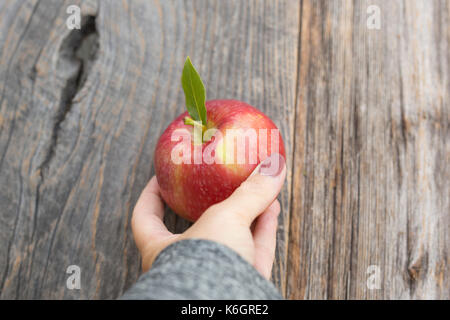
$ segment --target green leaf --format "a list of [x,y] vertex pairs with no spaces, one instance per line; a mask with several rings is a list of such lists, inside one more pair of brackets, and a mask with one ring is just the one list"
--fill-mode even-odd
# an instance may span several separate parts
[[197,121],[201,121],[203,125],[206,125],[207,121],[205,101],[206,97],[204,85],[198,73],[192,64],[192,63],[188,55],[183,70],[181,79],[182,85],[185,95],[186,106],[189,114],[193,119]]

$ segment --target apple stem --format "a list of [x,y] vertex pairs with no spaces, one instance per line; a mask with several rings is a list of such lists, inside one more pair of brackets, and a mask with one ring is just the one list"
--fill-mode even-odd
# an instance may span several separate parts
[[203,122],[194,120],[190,117],[186,116],[184,119],[184,123],[187,125],[192,125],[194,128],[194,142],[198,144],[202,144],[204,142],[203,137],[204,134],[206,130],[206,126],[201,123]]
[[184,123],[187,125],[197,126],[201,126],[203,133],[206,129],[206,126],[201,123],[203,122],[199,121],[196,121],[191,118],[191,117],[186,116],[184,119]]

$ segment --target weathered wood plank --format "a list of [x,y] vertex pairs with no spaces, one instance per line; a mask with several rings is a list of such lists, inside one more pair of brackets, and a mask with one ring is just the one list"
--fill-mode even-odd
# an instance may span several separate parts
[[[303,0],[301,12],[300,59],[295,141],[293,201],[290,228],[287,292],[288,298],[326,299],[450,298],[449,253],[450,210],[449,203],[449,135],[450,9],[449,1],[321,1]],[[381,11],[381,26],[380,30],[367,28],[368,5],[377,5]],[[371,264],[380,267],[381,289],[367,289],[368,268]]]
[[[297,64],[298,22],[300,6],[297,1],[194,1],[189,5],[181,7],[187,25],[182,28],[196,35],[190,35],[187,49],[204,80],[207,90],[207,98],[225,98],[236,97],[240,100],[246,101],[262,110],[273,119],[282,132],[288,154],[292,155],[292,144],[294,131],[295,101],[295,88]],[[287,246],[289,218],[291,175],[289,170],[286,184],[280,196],[282,207],[279,223],[276,258],[273,273],[273,281],[284,293],[287,264]],[[186,228],[187,223],[170,214],[167,220],[173,231],[179,231]],[[174,90],[180,90],[176,73],[173,80],[175,84]],[[172,28],[176,21],[166,21],[166,28]],[[178,106],[183,106],[183,97],[179,96]],[[287,164],[291,169],[291,158]]]
[[[170,121],[184,109],[184,99],[180,85],[180,75],[185,56],[189,54],[205,80],[208,98],[236,98],[254,104],[272,117],[282,130],[290,154],[293,137],[299,6],[298,1],[79,1],[8,1],[0,3],[0,206],[0,298],[116,298],[136,280],[140,272],[139,258],[133,242],[129,223],[133,206],[140,192],[152,173],[153,151],[157,138]],[[274,279],[283,291],[286,272],[287,241],[290,188],[289,182],[281,194],[283,209]],[[66,28],[66,7],[73,4],[81,5],[85,32],[71,31]],[[81,269],[81,290],[67,290],[66,285],[66,267],[77,264]],[[187,225],[170,213],[168,223],[172,229],[179,230]]]

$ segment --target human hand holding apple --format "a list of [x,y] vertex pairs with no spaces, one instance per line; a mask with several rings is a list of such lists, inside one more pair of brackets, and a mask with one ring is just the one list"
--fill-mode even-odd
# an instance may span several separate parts
[[[164,206],[158,181],[154,176],[143,191],[134,209],[132,220],[132,228],[136,244],[142,256],[142,268],[144,272],[148,270],[157,256],[164,248],[177,241],[191,239],[202,239],[214,241],[233,249],[258,270],[266,279],[270,278],[276,247],[276,235],[280,205],[276,198],[282,187],[286,176],[286,168],[283,157],[278,154],[274,154],[260,163],[248,179],[243,182],[227,199],[208,208],[196,222],[182,234],[174,234],[168,231],[163,221],[164,211]],[[271,170],[272,163],[277,163],[279,170],[275,171]]]
[[[207,110],[202,110],[201,106],[204,99],[204,86],[202,95],[198,85],[201,81],[188,57],[184,68],[182,81],[190,117],[186,113],[181,115],[168,127],[159,140],[155,152],[155,162],[156,176],[152,178],[142,193],[133,211],[132,228],[136,244],[141,253],[143,270],[147,271],[160,251],[175,241],[195,238],[211,240],[226,245],[238,253],[258,270],[266,279],[270,277],[275,252],[277,227],[280,205],[276,198],[282,187],[286,174],[284,146],[279,133],[272,121],[259,111],[247,104],[234,100],[218,100],[206,102]],[[171,234],[163,223],[164,210],[163,199],[179,215],[196,222],[182,234]],[[240,146],[229,142],[236,138],[236,132],[227,130],[243,129],[246,143]],[[270,131],[270,138],[266,135]]]

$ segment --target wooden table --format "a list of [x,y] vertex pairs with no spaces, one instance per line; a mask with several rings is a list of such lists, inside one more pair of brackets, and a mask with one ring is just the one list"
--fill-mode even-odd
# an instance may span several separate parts
[[[190,55],[207,85],[207,98],[237,98],[260,108],[278,124],[285,140],[288,157],[288,177],[280,198],[282,205],[273,280],[288,299],[385,299],[450,298],[449,112],[450,96],[450,2],[445,0],[277,1],[160,1],[2,0],[0,8],[0,298],[114,299],[135,282],[140,273],[140,259],[130,231],[130,217],[139,193],[153,173],[152,160],[156,140],[171,120],[185,109],[180,77],[185,57]],[[68,5],[80,6],[82,30],[70,30],[66,25]],[[70,290],[66,286],[68,265],[81,267],[81,290]],[[167,224],[171,230],[181,231],[189,225],[168,211]]]

